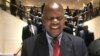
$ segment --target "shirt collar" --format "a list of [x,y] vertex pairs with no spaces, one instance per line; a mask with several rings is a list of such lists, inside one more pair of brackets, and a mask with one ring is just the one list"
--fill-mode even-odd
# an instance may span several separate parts
[[[52,38],[46,31],[46,36],[49,44],[51,44],[53,40],[53,36]],[[61,43],[62,34],[61,32],[57,38],[59,41],[59,46]]]

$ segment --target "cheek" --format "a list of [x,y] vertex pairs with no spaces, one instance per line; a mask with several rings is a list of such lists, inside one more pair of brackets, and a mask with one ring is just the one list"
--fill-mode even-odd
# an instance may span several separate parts
[[43,25],[46,29],[49,25],[49,22],[45,21],[44,20]]
[[46,24],[46,21],[43,19],[42,20],[42,24],[44,28]]
[[64,26],[65,25],[65,21],[63,20],[62,19],[61,25]]

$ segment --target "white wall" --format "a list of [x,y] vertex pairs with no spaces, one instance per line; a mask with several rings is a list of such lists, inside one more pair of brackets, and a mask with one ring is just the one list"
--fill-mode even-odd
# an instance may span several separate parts
[[1,19],[2,19],[1,15],[2,15],[0,10],[0,50],[2,50],[2,45],[1,47],[2,43],[2,41],[1,41],[3,36],[3,32],[2,34],[3,31],[2,30],[2,23]]
[[26,22],[22,21],[19,19],[13,16],[8,13],[4,12],[5,11],[0,10],[0,53],[14,53],[16,49],[20,46],[22,41],[21,37],[22,33],[22,27],[26,25]]
[[90,31],[94,32],[95,38],[96,39],[98,39],[100,36],[100,16],[97,17],[89,21],[85,22],[85,25],[88,25]]

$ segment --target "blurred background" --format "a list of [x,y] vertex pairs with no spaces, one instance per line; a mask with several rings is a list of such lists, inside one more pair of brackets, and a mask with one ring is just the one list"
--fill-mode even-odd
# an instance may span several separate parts
[[[34,21],[33,24],[37,27],[38,32],[42,30],[39,30],[43,28],[38,28],[40,26],[41,22],[42,21],[38,21],[41,19],[42,9],[43,4],[44,4],[49,1],[52,1],[50,0],[0,0],[0,56],[12,56],[18,54],[16,55],[20,55],[20,51],[23,40],[22,39],[22,35],[23,27],[29,24],[27,24],[27,19],[30,18]],[[67,24],[71,24],[72,28],[71,28],[72,30],[72,34],[78,36],[76,30],[77,32],[78,25],[80,21],[83,25],[87,25],[89,30],[94,33],[94,40],[98,39],[100,36],[100,0],[54,0],[57,2],[61,3],[63,6],[65,10],[65,15],[67,22]],[[92,14],[91,11],[91,7],[89,10],[88,5],[90,5],[91,2],[92,4]],[[76,23],[78,24],[74,24],[74,19],[75,18],[77,18],[77,22],[75,22]],[[68,14],[69,12],[67,11],[68,7],[71,12],[72,13]],[[78,11],[77,15],[74,16],[75,11]],[[87,7],[88,9],[86,10],[85,8]],[[32,9],[32,13],[31,11]],[[71,18],[71,22],[70,20]],[[66,32],[66,29],[65,30]]]

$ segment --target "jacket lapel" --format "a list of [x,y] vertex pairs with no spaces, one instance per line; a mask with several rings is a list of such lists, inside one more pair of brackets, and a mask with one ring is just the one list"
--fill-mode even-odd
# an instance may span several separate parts
[[60,52],[60,56],[73,56],[73,51],[72,42],[68,35],[67,36],[64,32],[61,40],[61,44],[60,48],[61,46]]
[[35,56],[49,56],[49,51],[47,39],[45,34],[43,34],[39,35],[39,37],[37,39],[35,44],[36,44],[34,49],[36,49],[36,51],[34,51],[35,53],[34,52]]

